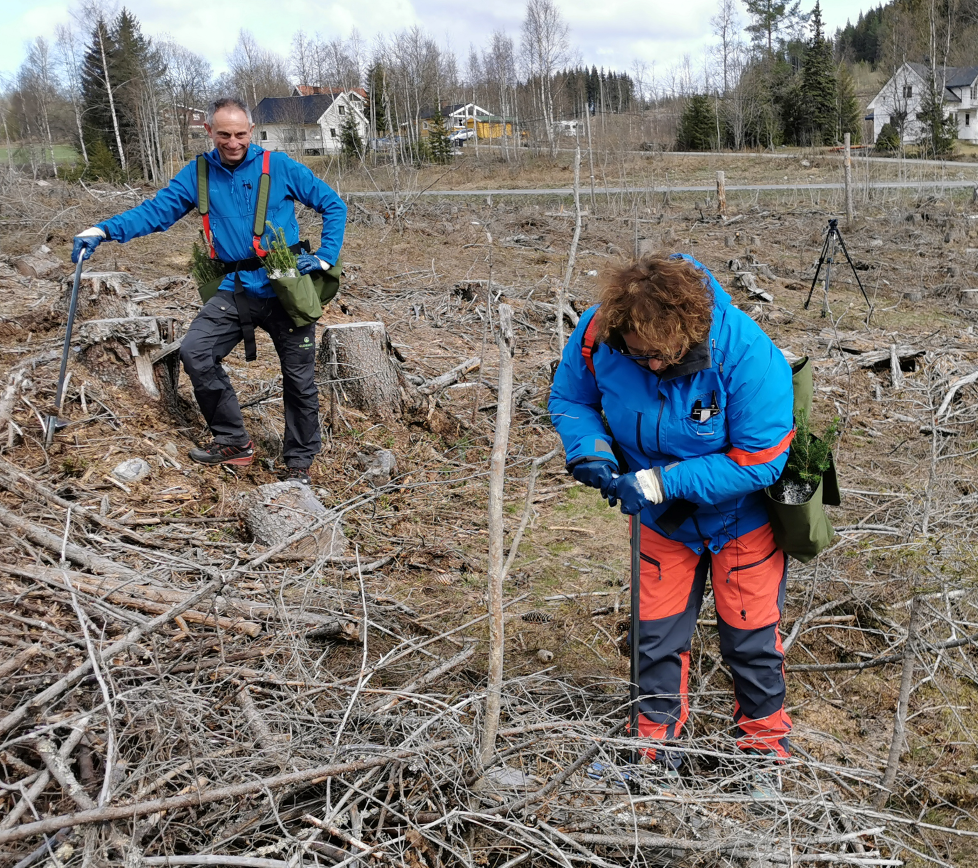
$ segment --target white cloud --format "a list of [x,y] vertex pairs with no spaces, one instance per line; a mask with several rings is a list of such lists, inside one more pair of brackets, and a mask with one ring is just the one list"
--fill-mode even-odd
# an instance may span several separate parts
[[[209,59],[216,72],[222,70],[242,28],[250,30],[262,46],[287,56],[293,34],[300,29],[326,39],[347,38],[355,26],[370,47],[377,35],[389,35],[414,25],[422,27],[442,46],[450,45],[464,70],[470,45],[486,48],[495,29],[506,31],[518,46],[525,0],[500,0],[489,4],[462,0],[336,0],[328,5],[309,0],[235,0],[234,4],[197,0],[126,0],[126,6],[138,19],[146,36],[170,35],[177,42]],[[709,19],[717,12],[718,0],[559,0],[559,9],[569,25],[571,42],[583,63],[628,71],[637,59],[664,72],[689,54],[694,68],[701,65],[705,47],[713,41]],[[55,24],[70,21],[68,1],[22,0],[0,31],[0,74],[13,75],[25,56],[27,43],[39,36],[53,39]],[[859,16],[859,8],[871,8],[874,0],[823,0],[822,8],[828,34]]]

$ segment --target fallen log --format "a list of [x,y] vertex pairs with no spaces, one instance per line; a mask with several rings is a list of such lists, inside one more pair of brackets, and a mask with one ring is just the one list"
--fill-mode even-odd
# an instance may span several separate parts
[[65,558],[98,574],[120,576],[132,580],[141,578],[138,573],[111,560],[96,554],[73,543],[69,543],[46,529],[33,524],[17,516],[5,507],[0,506],[0,522],[24,535],[32,542],[45,548],[61,557],[63,551]]
[[418,386],[417,391],[423,395],[432,395],[456,383],[466,374],[481,367],[481,358],[474,357],[465,361],[443,374]]

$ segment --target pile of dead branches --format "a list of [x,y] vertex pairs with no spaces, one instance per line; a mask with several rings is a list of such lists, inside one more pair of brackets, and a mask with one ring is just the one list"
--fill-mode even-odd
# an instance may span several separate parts
[[[889,786],[872,756],[820,759],[804,749],[782,769],[784,795],[771,803],[753,803],[747,793],[751,770],[715,726],[723,702],[710,685],[718,667],[698,673],[683,785],[659,780],[651,767],[626,767],[631,743],[621,735],[623,684],[567,681],[545,672],[507,680],[496,754],[487,766],[479,761],[479,733],[485,698],[484,670],[479,667],[483,614],[448,632],[397,601],[368,591],[369,575],[383,565],[325,559],[302,564],[276,559],[285,545],[232,560],[216,555],[191,522],[170,524],[151,537],[63,499],[39,480],[2,461],[0,479],[10,505],[0,510],[5,557],[0,582],[2,820],[0,842],[5,865],[179,864],[276,866],[349,864],[363,860],[415,865],[618,864],[638,858],[655,865],[808,864],[895,865],[942,833],[879,805]],[[803,649],[825,618],[858,607],[858,601],[836,600],[800,617],[786,643]],[[932,604],[923,600],[894,657],[869,661],[866,667],[905,659],[901,647],[940,630],[922,616]]]

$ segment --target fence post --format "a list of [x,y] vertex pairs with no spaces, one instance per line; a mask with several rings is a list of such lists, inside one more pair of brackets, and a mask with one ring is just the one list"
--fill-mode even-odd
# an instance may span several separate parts
[[847,228],[852,226],[854,216],[852,182],[851,143],[851,133],[844,133],[844,174],[846,213]]

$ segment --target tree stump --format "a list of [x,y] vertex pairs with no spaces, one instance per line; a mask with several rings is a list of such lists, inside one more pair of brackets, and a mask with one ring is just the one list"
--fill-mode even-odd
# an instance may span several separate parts
[[65,275],[65,267],[62,261],[51,253],[49,248],[43,246],[34,252],[14,258],[11,263],[20,274],[26,277],[54,281],[61,280]]
[[82,323],[77,330],[77,338],[82,347],[80,355],[82,362],[102,379],[109,381],[120,387],[133,386],[133,372],[143,392],[149,397],[155,399],[161,396],[156,384],[150,353],[163,343],[156,317],[140,317],[94,320]]
[[317,365],[320,383],[331,403],[340,402],[357,410],[387,418],[401,417],[403,410],[399,371],[392,356],[393,350],[382,321],[329,325],[323,335],[317,355]]

